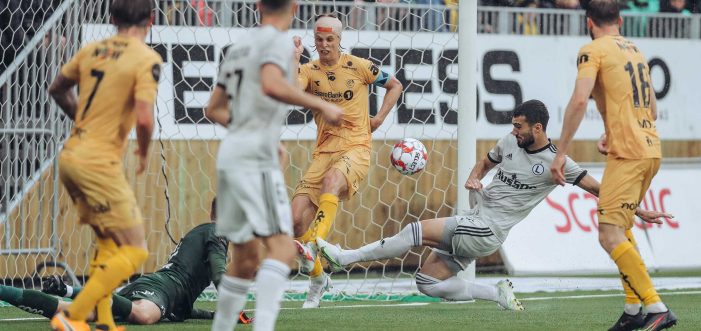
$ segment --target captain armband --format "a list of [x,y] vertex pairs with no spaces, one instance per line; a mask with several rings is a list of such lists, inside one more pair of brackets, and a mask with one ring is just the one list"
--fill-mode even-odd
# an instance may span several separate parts
[[383,86],[389,81],[390,77],[390,76],[387,72],[383,71],[380,71],[379,76],[378,74],[377,78],[373,84],[373,85],[381,87],[385,87]]

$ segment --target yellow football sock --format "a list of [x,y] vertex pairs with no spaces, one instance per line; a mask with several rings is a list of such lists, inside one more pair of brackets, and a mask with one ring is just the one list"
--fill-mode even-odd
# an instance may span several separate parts
[[[622,277],[621,280],[624,289],[625,295],[625,304],[641,304],[641,300],[630,287],[626,281]],[[625,231],[625,235],[630,243],[635,247],[637,247],[637,243],[633,235],[632,231],[629,229]]]
[[312,228],[313,225],[301,236],[294,239],[303,243],[310,242],[314,240],[314,237],[315,233]]
[[[115,242],[107,237],[103,239],[99,238],[97,240],[97,245],[94,258],[90,266],[91,268],[90,273],[91,277],[95,270],[104,266],[104,264],[117,252],[118,248]],[[111,304],[111,294],[110,294],[100,299],[97,303],[96,316],[96,324],[108,326],[110,330],[116,330],[116,325],[113,318]]]
[[321,259],[317,257],[316,256],[315,261],[314,267],[312,270],[309,274],[309,276],[313,278],[316,277],[320,276],[323,272],[323,268],[321,263]]
[[105,262],[115,254],[117,253],[118,247],[114,241],[109,238],[97,238],[96,242],[96,246],[93,258],[90,264],[89,274],[91,275],[97,267]]
[[645,305],[649,305],[660,302],[661,300],[653,285],[642,259],[632,243],[628,241],[624,241],[615,248],[611,253],[611,257],[617,265],[624,283],[627,283],[632,293],[641,299]]
[[102,298],[97,302],[96,314],[96,318],[95,325],[103,325],[107,326],[111,330],[116,330],[117,327],[113,317],[112,310],[112,297],[113,296],[109,295]]
[[318,209],[315,215],[315,218],[311,225],[305,234],[300,237],[298,237],[306,242],[315,242],[316,237],[326,238],[330,231],[333,223],[335,219],[338,207],[339,198],[335,195],[329,193],[325,193],[320,196]]
[[106,296],[109,296],[114,289],[131,275],[133,274],[135,270],[145,262],[148,256],[148,251],[140,247],[130,246],[125,245],[118,248],[117,252],[110,259],[104,263],[104,267],[100,268],[96,268],[92,276],[83,289],[67,309],[68,315],[72,320],[86,320],[89,314],[95,307],[98,301]]
[[[325,193],[320,196],[318,209],[314,220],[308,230],[301,236],[296,239],[302,242],[315,242],[317,237],[325,238],[328,236],[337,213],[339,199],[335,194]],[[320,259],[316,255],[314,267],[309,274],[312,277],[319,277],[323,272],[323,268]]]

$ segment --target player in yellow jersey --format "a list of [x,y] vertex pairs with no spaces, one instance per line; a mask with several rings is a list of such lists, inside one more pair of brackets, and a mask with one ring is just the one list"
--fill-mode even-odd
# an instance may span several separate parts
[[[91,225],[97,237],[96,250],[90,266],[90,278],[81,292],[64,313],[57,314],[51,321],[51,327],[56,330],[90,330],[85,319],[97,307],[97,329],[102,330],[117,330],[110,309],[111,292],[130,276],[144,263],[148,256],[142,219],[133,193],[126,180],[122,162],[129,132],[136,126],[138,146],[136,153],[139,158],[137,175],[146,169],[150,141],[153,128],[153,104],[155,100],[162,61],[159,55],[145,44],[144,40],[152,24],[153,0],[113,0],[110,9],[112,22],[117,28],[117,34],[113,37],[86,45],[64,66],[49,88],[49,92],[63,111],[75,122],[70,138],[66,142],[59,158],[60,178],[77,208],[81,224]],[[77,83],[80,92],[77,98],[72,89]]]
[[[314,30],[315,46],[320,58],[300,66],[298,79],[302,89],[325,100],[339,105],[344,111],[341,124],[336,126],[327,123],[318,112],[313,114],[317,127],[317,140],[312,162],[296,189],[292,202],[294,232],[303,262],[302,270],[310,273],[310,289],[303,307],[308,308],[318,307],[322,293],[329,288],[329,278],[324,272],[316,253],[314,244],[316,237],[326,238],[337,213],[339,199],[347,199],[357,193],[360,184],[367,175],[370,161],[371,135],[382,123],[398,100],[403,89],[402,84],[394,77],[381,70],[371,61],[341,52],[342,22],[332,15],[321,15],[316,20]],[[369,90],[371,84],[387,89],[379,112],[371,119],[369,115]],[[303,50],[299,37],[294,37],[298,59]],[[304,247],[299,242],[312,243]]]
[[[624,313],[610,330],[661,330],[676,324],[677,319],[661,300],[653,285],[642,259],[635,246],[635,241],[631,231],[635,210],[642,199],[660,166],[661,154],[660,141],[655,127],[656,113],[656,102],[646,59],[635,44],[621,36],[619,28],[622,23],[617,0],[591,0],[586,8],[587,22],[593,41],[581,48],[577,58],[578,74],[574,90],[566,110],[556,158],[551,167],[553,178],[560,184],[564,184],[563,168],[569,145],[585,113],[589,96],[592,95],[604,120],[608,150],[607,164],[602,181],[598,206],[600,243],[618,267],[626,296]],[[646,306],[647,316],[642,315],[642,303]]]

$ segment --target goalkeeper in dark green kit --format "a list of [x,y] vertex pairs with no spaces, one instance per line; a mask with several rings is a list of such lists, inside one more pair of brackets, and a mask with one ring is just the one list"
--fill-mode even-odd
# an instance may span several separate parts
[[[140,277],[117,292],[112,298],[112,309],[115,319],[136,324],[153,324],[165,319],[176,322],[188,319],[213,319],[214,312],[194,308],[193,304],[202,291],[212,282],[217,286],[226,267],[227,246],[225,241],[215,235],[216,198],[212,203],[210,215],[212,222],[202,224],[189,231],[172,252],[166,264],[157,272]],[[70,303],[48,294],[74,298],[81,289],[65,285],[60,277],[53,276],[44,280],[42,287],[43,292],[0,285],[0,299],[28,312],[42,315],[48,318],[65,309]],[[238,323],[249,324],[251,320],[241,311]]]

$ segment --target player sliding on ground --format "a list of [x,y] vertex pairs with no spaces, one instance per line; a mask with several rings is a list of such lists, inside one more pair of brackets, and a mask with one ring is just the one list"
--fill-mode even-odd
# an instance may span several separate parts
[[[212,282],[217,286],[226,267],[226,256],[227,250],[225,241],[215,235],[215,223],[209,222],[198,226],[189,231],[172,252],[167,263],[159,271],[138,278],[112,296],[112,312],[116,320],[143,325],[153,324],[165,319],[174,322],[179,322],[188,319],[212,319],[215,312],[194,308],[193,304],[202,291]],[[70,303],[61,300],[53,295],[74,299],[82,289],[66,285],[60,277],[53,276],[46,279],[42,285],[42,291],[29,290],[0,285],[0,299],[28,312],[42,315],[49,318],[66,309]],[[242,311],[239,315],[239,323],[248,324],[251,320]],[[211,221],[215,221],[216,209],[216,200],[212,200]],[[94,321],[94,313],[87,318]]]
[[[502,308],[512,310],[523,310],[522,304],[515,298],[510,282],[501,280],[496,286],[465,281],[455,275],[474,260],[495,253],[503,243],[512,227],[518,223],[557,186],[547,169],[555,156],[556,148],[547,137],[546,132],[549,116],[544,103],[532,99],[516,107],[512,120],[513,128],[512,132],[498,141],[485,158],[475,165],[465,185],[477,201],[472,209],[456,216],[410,223],[397,234],[354,250],[343,250],[318,238],[317,244],[321,253],[336,271],[354,262],[371,261],[402,256],[413,247],[428,246],[434,248],[416,276],[416,283],[419,291],[429,296],[452,300],[464,300],[479,299],[497,302]],[[599,191],[599,183],[568,157],[564,169],[566,181],[597,196]],[[660,223],[657,218],[670,215],[662,213],[638,210],[637,215],[647,222]],[[494,167],[498,168],[491,183],[484,188],[480,180]]]
[[[59,158],[59,175],[77,210],[80,224],[90,224],[96,235],[97,248],[89,270],[90,277],[84,288],[66,310],[57,314],[51,321],[51,328],[57,330],[90,330],[86,317],[97,307],[97,330],[116,330],[110,303],[112,291],[136,271],[148,258],[144,227],[134,194],[125,178],[123,160],[129,132],[136,126],[138,164],[136,171],[137,175],[146,170],[153,123],[153,105],[156,97],[162,58],[143,42],[153,23],[154,0],[113,0],[110,6],[111,21],[116,27],[116,34],[109,38],[88,44],[66,63],[49,88],[49,93],[59,106],[74,122],[70,138],[65,142]],[[79,99],[73,91],[75,85],[79,88]]]
[[[397,79],[377,67],[371,61],[341,52],[342,22],[332,15],[323,15],[317,18],[314,28],[315,46],[320,58],[300,67],[298,77],[301,88],[311,94],[316,95],[343,108],[344,112],[340,126],[333,126],[324,120],[318,112],[313,113],[317,129],[317,142],[312,162],[296,189],[292,202],[294,232],[301,257],[301,270],[310,274],[310,288],[302,308],[318,308],[322,295],[330,286],[330,279],[324,272],[313,246],[316,237],[327,238],[338,210],[339,199],[347,199],[357,193],[360,184],[366,177],[369,169],[371,145],[371,133],[380,126],[400,97],[403,87]],[[368,106],[370,84],[387,89],[379,112],[370,119]],[[294,37],[298,61],[303,49],[299,37]],[[303,247],[300,242],[312,244]]]

